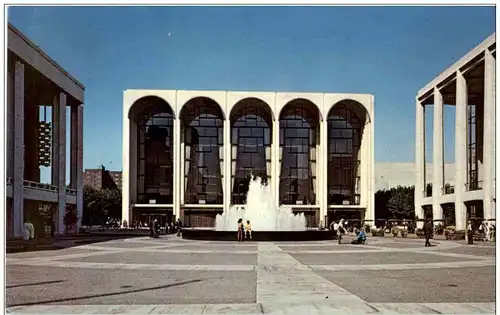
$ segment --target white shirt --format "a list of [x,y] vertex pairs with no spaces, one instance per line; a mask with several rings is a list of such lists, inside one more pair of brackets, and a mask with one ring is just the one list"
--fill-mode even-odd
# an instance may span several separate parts
[[467,228],[469,231],[472,231],[472,226],[470,223]]

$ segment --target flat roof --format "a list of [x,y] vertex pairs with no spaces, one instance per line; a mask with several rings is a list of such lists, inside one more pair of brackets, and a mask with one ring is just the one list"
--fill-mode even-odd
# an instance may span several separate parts
[[[55,61],[50,57],[37,45],[33,42],[17,28],[10,23],[8,23],[8,28],[17,38],[12,38],[12,36],[8,36],[8,49],[21,58],[45,76],[56,84],[67,90],[66,91],[74,95],[74,88],[68,88],[67,85],[69,82],[65,84],[58,79],[59,75],[55,77],[51,75],[50,67],[54,68],[61,73],[74,85],[74,87],[83,91],[85,90],[85,86],[73,76],[65,70]],[[42,57],[45,63],[41,64],[40,61],[32,57],[33,52]],[[83,101],[83,93],[75,93],[77,94],[72,96]],[[22,43],[26,44],[28,48],[22,48]],[[32,53],[28,53],[31,48]],[[22,42],[19,41],[20,38]]]
[[487,49],[496,44],[496,33],[494,32],[488,37],[483,41],[471,50],[463,57],[432,80],[421,89],[418,92],[417,98],[419,98],[430,92],[434,87],[439,85],[449,77],[453,75],[455,72],[463,67]]

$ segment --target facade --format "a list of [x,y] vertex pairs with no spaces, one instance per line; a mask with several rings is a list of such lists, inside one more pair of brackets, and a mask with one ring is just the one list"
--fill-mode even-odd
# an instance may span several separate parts
[[[495,119],[496,104],[495,99],[495,80],[496,46],[495,33],[485,40],[452,66],[446,70],[420,90],[416,98],[416,166],[415,191],[415,213],[420,218],[424,218],[424,207],[432,207],[433,218],[436,223],[443,219],[443,205],[454,205],[455,209],[456,229],[461,230],[465,229],[468,218],[475,217],[491,220],[496,218],[495,211],[496,199],[495,186],[496,180],[495,171],[495,136],[496,132]],[[455,106],[455,158],[454,189],[446,189],[443,172],[443,110],[443,106]],[[425,111],[428,106],[434,106],[433,138],[432,177],[426,177],[425,128]],[[428,183],[432,183],[432,194],[424,188]]]
[[[9,24],[8,28],[7,83],[7,109],[6,113],[7,131],[7,238],[22,236],[24,222],[33,220],[41,203],[51,204],[53,211],[53,219],[56,224],[56,235],[65,233],[64,217],[66,209],[77,212],[80,218],[83,210],[83,181],[82,177],[83,157],[83,115],[84,87],[13,26]],[[40,184],[40,167],[52,167],[51,184]],[[68,186],[66,175],[66,145],[70,145],[70,158],[71,168]],[[46,113],[49,106],[52,110],[52,122],[48,121],[47,116],[40,120],[41,114]],[[66,110],[70,108],[71,122],[70,128],[66,128]],[[66,131],[71,133],[71,142],[66,144]]]
[[105,188],[112,189],[116,188],[121,190],[122,186],[122,171],[111,171],[107,170],[103,167],[95,169],[85,169],[83,177],[84,186],[89,186],[97,189],[101,189]]
[[122,220],[147,221],[152,215],[160,217],[160,222],[170,222],[179,216],[188,227],[214,227],[216,214],[227,211],[231,205],[245,205],[250,175],[257,175],[270,185],[278,204],[290,207],[296,212],[304,212],[309,226],[317,226],[322,220],[324,224],[338,217],[374,220],[374,148],[373,144],[374,124],[374,95],[361,94],[286,93],[258,92],[155,90],[126,90],[124,94],[123,187],[123,199]]

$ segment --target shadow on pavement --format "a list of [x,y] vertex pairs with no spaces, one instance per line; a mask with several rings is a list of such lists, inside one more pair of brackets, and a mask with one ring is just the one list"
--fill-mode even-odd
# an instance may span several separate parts
[[21,287],[32,286],[40,285],[53,284],[65,282],[68,280],[54,280],[52,281],[48,281],[32,283],[23,284],[13,285],[7,285],[6,288],[8,289]]
[[165,285],[154,287],[138,289],[117,292],[113,292],[101,294],[97,294],[82,296],[66,298],[57,299],[41,301],[34,302],[20,303],[16,304],[6,305],[7,307],[11,307],[32,306],[37,305],[57,303],[95,298],[103,297],[120,295],[140,292],[157,290],[162,289],[194,283],[204,281],[203,279],[197,279],[181,282]]

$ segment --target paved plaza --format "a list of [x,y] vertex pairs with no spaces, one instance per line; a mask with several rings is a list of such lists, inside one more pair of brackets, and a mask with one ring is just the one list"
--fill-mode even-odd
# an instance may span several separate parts
[[369,238],[366,245],[337,244],[331,241],[300,243],[205,242],[184,240],[173,236],[164,236],[160,239],[138,238],[109,241],[54,251],[7,254],[6,295],[7,312],[22,314],[248,314],[495,314],[495,243],[478,243],[468,247],[465,242],[435,241],[435,247],[425,248],[423,240],[392,238]]

